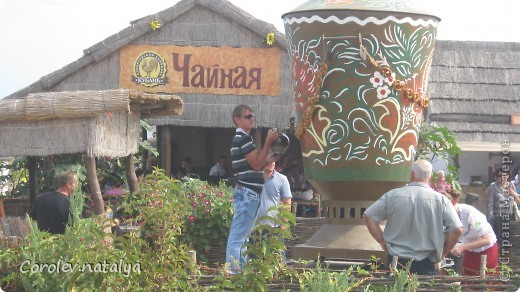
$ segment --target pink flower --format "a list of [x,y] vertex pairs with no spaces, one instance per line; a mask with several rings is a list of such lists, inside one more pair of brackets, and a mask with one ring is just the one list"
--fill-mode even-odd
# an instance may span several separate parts
[[155,205],[155,201],[151,201],[150,200],[149,205]]
[[191,198],[191,194],[188,193],[186,196],[187,198]]
[[138,221],[137,224],[140,228],[141,227],[143,223],[142,221]]
[[164,206],[163,205],[162,200],[158,200],[157,205],[160,207]]
[[233,198],[231,198],[230,197],[229,202],[233,202]]
[[189,223],[190,222],[194,222],[195,220],[195,216],[193,215],[189,215],[188,218]]
[[210,205],[211,204],[210,200],[205,200],[204,203],[206,205]]
[[193,207],[196,207],[197,205],[196,201],[195,203],[194,201],[192,204]]
[[206,196],[206,194],[204,193],[200,193],[200,196],[203,198],[207,197]]
[[206,208],[205,211],[207,213],[208,213],[212,210],[210,208]]
[[221,192],[220,192],[216,195],[220,197],[224,194]]

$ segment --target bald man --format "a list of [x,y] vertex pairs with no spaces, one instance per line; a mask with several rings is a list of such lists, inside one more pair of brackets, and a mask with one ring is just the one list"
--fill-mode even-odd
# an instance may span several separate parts
[[[410,272],[422,275],[437,275],[436,264],[446,257],[458,241],[462,233],[462,224],[451,202],[444,196],[430,188],[428,184],[432,174],[432,166],[430,162],[425,160],[419,160],[412,163],[410,175],[410,183],[403,187],[391,190],[385,194],[365,211],[364,219],[369,231],[374,238],[388,254],[388,262],[391,263],[394,256],[398,257],[397,268],[403,268],[411,261]],[[386,220],[385,231],[380,227],[379,222]],[[444,241],[444,227],[448,233],[448,237]]]

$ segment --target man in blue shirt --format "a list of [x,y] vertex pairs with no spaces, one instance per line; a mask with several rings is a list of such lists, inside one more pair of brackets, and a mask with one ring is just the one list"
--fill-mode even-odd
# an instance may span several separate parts
[[[277,215],[275,210],[268,210],[281,204],[290,209],[291,202],[292,198],[289,181],[285,175],[278,173],[275,169],[275,162],[268,162],[264,168],[263,167],[264,186],[261,193],[260,199],[260,203],[256,217],[256,225],[264,224],[273,227],[278,227],[285,228],[274,221],[269,219],[261,220],[262,217],[267,216],[275,219]],[[282,253],[283,259],[285,261],[285,253]],[[266,235],[264,232],[262,235]]]
[[[441,194],[431,189],[428,184],[432,174],[432,166],[430,162],[425,160],[419,160],[412,163],[409,184],[401,188],[393,189],[386,193],[364,212],[364,219],[370,233],[381,246],[383,250],[388,252],[388,261],[391,262],[394,256],[398,257],[399,266],[405,266],[407,262],[412,261],[410,272],[422,275],[433,275],[437,273],[435,265],[448,255],[459,239],[462,233],[462,224],[450,200]],[[384,233],[378,224],[386,219]],[[444,240],[444,227],[448,233],[448,238]]]

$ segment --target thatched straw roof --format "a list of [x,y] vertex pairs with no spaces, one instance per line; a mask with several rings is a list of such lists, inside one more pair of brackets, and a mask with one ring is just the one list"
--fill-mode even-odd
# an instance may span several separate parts
[[163,115],[181,115],[183,103],[180,97],[172,95],[165,95],[145,93],[126,90],[108,90],[106,91],[87,91],[65,92],[44,92],[29,94],[26,98],[20,99],[8,99],[0,100],[0,123],[11,121],[40,121],[54,119],[93,117],[101,113],[118,112],[124,111],[131,112],[139,112],[142,117],[155,117]]
[[130,114],[126,112],[117,112],[112,114],[101,113],[94,117],[62,119],[53,119],[44,121],[8,122],[0,123],[0,156],[44,156],[51,155],[84,153],[92,157],[100,157],[104,156],[115,157],[122,157],[138,152],[138,141],[141,133],[139,124],[140,114]]
[[137,153],[140,134],[139,122],[143,114],[149,116],[169,115],[182,113],[182,100],[177,96],[142,93],[126,90],[110,90],[106,91],[50,92],[32,94],[22,99],[14,99],[0,100],[0,156],[16,156],[20,155],[41,156],[63,154],[85,153],[89,156],[104,156],[119,157]]
[[437,41],[430,78],[429,93],[431,97],[431,103],[428,109],[428,120],[444,125],[456,133],[459,140],[464,143],[470,142],[476,145],[488,145],[488,150],[498,150],[502,141],[507,140],[514,144],[520,143],[520,126],[511,126],[511,115],[520,113],[520,43],[475,42],[467,41]]
[[[44,76],[38,81],[8,96],[8,99],[22,98],[32,93],[51,91],[105,90],[119,88],[119,50],[126,45],[143,45],[162,46],[166,45],[185,46],[240,47],[261,48],[266,46],[261,41],[269,33],[274,32],[276,41],[274,47],[280,47],[283,52],[281,64],[280,96],[228,95],[204,94],[178,94],[184,100],[184,113],[180,116],[172,116],[150,120],[151,124],[164,125],[178,125],[212,127],[234,127],[230,115],[234,106],[241,103],[248,104],[254,108],[257,118],[257,125],[261,127],[286,126],[291,116],[296,116],[292,101],[293,92],[290,69],[290,59],[287,53],[287,38],[272,25],[256,18],[225,0],[184,0],[171,7],[157,13],[131,22],[130,26],[84,50],[84,56],[76,61],[67,65],[61,69]],[[161,28],[154,31],[150,26],[151,20],[158,20],[161,24]]]

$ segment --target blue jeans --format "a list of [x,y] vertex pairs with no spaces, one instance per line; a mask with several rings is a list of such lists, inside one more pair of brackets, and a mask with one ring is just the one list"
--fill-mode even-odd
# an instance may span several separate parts
[[229,264],[230,273],[239,273],[247,261],[244,255],[245,250],[245,246],[255,222],[254,223],[259,204],[259,195],[255,192],[247,188],[241,187],[237,187],[234,191],[234,213],[226,248],[226,263]]

